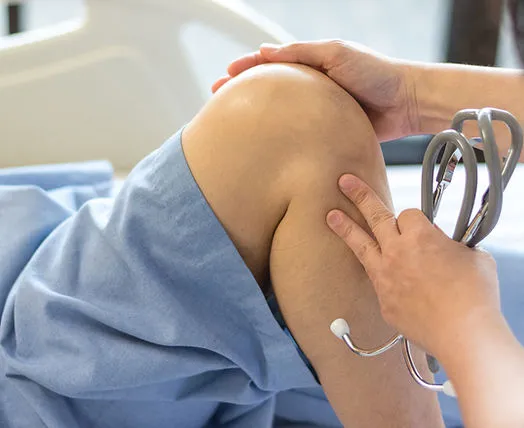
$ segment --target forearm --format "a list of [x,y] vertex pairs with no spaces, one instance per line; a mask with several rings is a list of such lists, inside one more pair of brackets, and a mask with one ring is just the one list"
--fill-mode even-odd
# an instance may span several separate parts
[[[468,108],[491,107],[508,110],[524,125],[524,104],[521,96],[524,92],[524,74],[521,70],[493,68],[446,64],[432,64],[412,63],[410,67],[410,74],[413,82],[415,105],[413,109],[416,113],[415,125],[420,133],[435,134],[449,127],[452,118],[458,110]],[[509,132],[505,131],[503,124],[496,124],[495,129],[497,140],[501,154],[506,152],[510,143]],[[463,130],[472,137],[477,132],[475,123],[468,123]],[[520,159],[524,162],[524,152]]]
[[440,358],[455,387],[466,426],[478,428],[491,427],[513,427],[524,426],[524,365],[524,351],[513,335],[502,317],[498,314],[483,317],[482,325],[475,323],[474,328],[462,329],[464,336],[457,332],[448,344],[445,355]]

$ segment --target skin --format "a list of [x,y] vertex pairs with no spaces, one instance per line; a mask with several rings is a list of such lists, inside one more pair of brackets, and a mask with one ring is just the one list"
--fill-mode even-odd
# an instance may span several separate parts
[[[228,75],[216,81],[212,88],[213,92],[247,69],[268,62],[287,62],[304,64],[320,70],[351,94],[360,104],[367,114],[373,126],[378,139],[382,142],[413,134],[433,134],[449,127],[451,119],[457,111],[474,106],[483,107],[488,106],[511,111],[524,127],[524,107],[520,94],[524,93],[524,77],[521,70],[503,69],[450,64],[439,64],[404,61],[387,57],[355,43],[338,40],[312,42],[299,42],[281,46],[262,45],[259,52],[251,53],[234,61],[228,68]],[[503,154],[510,144],[509,135],[503,124],[498,124],[495,128],[498,146]],[[464,130],[466,134],[475,134],[475,124],[468,124]],[[519,160],[524,162],[524,152]]]
[[[326,220],[334,232],[340,236],[364,266],[376,291],[385,320],[440,360],[455,386],[466,424],[473,427],[505,427],[524,426],[524,387],[514,380],[524,376],[524,351],[509,329],[499,309],[498,284],[495,263],[488,254],[477,249],[471,250],[449,239],[437,228],[429,223],[419,210],[404,211],[396,221],[392,212],[364,182],[354,176],[343,175],[339,182],[340,189],[362,213],[371,231],[356,225],[353,214],[338,210],[329,211]],[[302,42],[279,46],[263,45],[259,51],[238,59],[229,66],[228,74],[213,85],[215,91],[249,68],[268,62],[292,62],[306,64],[324,73],[355,98],[367,114],[380,142],[414,134],[434,134],[448,127],[451,119],[457,111],[465,108],[490,106],[511,111],[523,126],[524,110],[521,95],[524,91],[524,77],[521,71],[447,64],[416,63],[389,58],[354,43],[334,41]],[[500,152],[504,153],[509,147],[509,134],[502,124],[496,124],[495,131]],[[476,133],[475,124],[465,125],[464,132],[471,137]],[[519,160],[524,161],[524,152]]]
[[438,358],[442,363],[455,387],[466,425],[473,427],[509,427],[524,426],[524,384],[514,380],[524,377],[524,350],[512,334],[499,310],[498,285],[495,262],[488,253],[477,249],[472,250],[450,239],[439,229],[433,226],[419,210],[405,210],[397,219],[371,188],[355,176],[345,174],[339,181],[340,189],[362,213],[371,231],[372,236],[341,210],[331,210],[327,216],[327,223],[338,236],[342,238],[364,266],[378,295],[384,319]]
[[[219,90],[184,130],[182,144],[188,164],[206,199],[264,292],[270,282],[288,327],[315,369],[325,392],[340,421],[346,426],[371,427],[443,427],[436,394],[421,389],[414,383],[405,367],[399,347],[372,360],[360,358],[350,352],[328,329],[334,318],[343,317],[350,321],[359,345],[369,347],[387,340],[395,331],[382,318],[377,297],[361,264],[351,251],[328,227],[325,221],[326,214],[333,206],[349,213],[364,226],[363,218],[337,187],[338,177],[348,171],[363,177],[390,207],[391,202],[383,158],[370,121],[354,98],[323,74],[308,67],[291,64],[266,64],[243,73]],[[422,363],[424,356],[419,350],[415,353],[426,377],[428,372]]]

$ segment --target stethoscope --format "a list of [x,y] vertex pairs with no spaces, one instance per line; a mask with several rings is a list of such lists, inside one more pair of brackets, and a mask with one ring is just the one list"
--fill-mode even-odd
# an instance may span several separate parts
[[[494,228],[500,216],[504,191],[514,171],[521,153],[523,144],[523,135],[521,127],[513,115],[506,111],[490,108],[477,110],[471,109],[459,111],[453,119],[451,129],[442,132],[433,137],[426,150],[422,166],[422,211],[432,223],[438,211],[443,193],[450,183],[459,160],[463,160],[466,177],[464,195],[460,211],[453,234],[453,239],[472,248],[485,238]],[[362,357],[373,357],[384,353],[400,342],[404,359],[410,374],[417,383],[423,387],[436,392],[442,392],[449,396],[457,396],[452,384],[448,379],[441,384],[427,381],[422,377],[414,362],[409,340],[398,333],[384,344],[372,349],[363,349],[356,345],[351,338],[349,324],[343,319],[336,319],[331,325],[331,331],[344,342],[352,352]],[[482,142],[489,179],[489,187],[482,196],[481,205],[476,214],[472,217],[473,209],[477,192],[477,160],[472,146]],[[501,163],[493,129],[493,120],[504,122],[511,132],[511,143],[508,153]],[[469,139],[462,133],[464,121],[477,121],[480,137]],[[428,367],[432,373],[437,373],[439,369],[438,361],[432,356],[427,355]],[[444,149],[436,179],[437,187],[433,190],[434,171],[438,156]]]

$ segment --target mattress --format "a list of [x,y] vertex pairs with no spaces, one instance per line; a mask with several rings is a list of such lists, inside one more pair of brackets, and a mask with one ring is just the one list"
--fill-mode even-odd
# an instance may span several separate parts
[[[504,199],[502,211],[498,224],[489,236],[482,242],[482,246],[515,252],[524,252],[524,165],[518,165],[504,194]],[[387,172],[396,212],[399,213],[406,208],[415,207],[419,208],[421,199],[421,166],[389,166]],[[435,221],[446,233],[451,234],[460,209],[465,181],[464,167],[458,166],[451,184],[444,194],[439,212]],[[479,200],[488,184],[487,168],[483,165],[479,165],[479,189],[476,207],[480,205]]]

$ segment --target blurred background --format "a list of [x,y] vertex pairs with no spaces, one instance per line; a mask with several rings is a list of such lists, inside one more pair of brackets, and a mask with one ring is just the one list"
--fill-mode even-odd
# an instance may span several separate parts
[[[223,3],[245,3],[278,24],[297,39],[305,40],[328,38],[339,38],[359,42],[388,55],[401,58],[424,61],[449,61],[508,67],[518,67],[517,59],[507,17],[502,0],[223,0]],[[10,32],[31,30],[52,25],[81,16],[83,0],[33,0],[19,6],[14,2],[0,7],[0,36]],[[220,34],[215,34],[209,29],[196,24],[187,26],[186,42],[194,49],[189,49],[194,61],[199,62],[202,56],[207,58],[206,67],[197,67],[205,92],[217,76],[222,75],[228,62],[243,52],[242,47],[230,42]],[[219,55],[214,48],[218,43],[221,47]]]
[[[286,40],[344,39],[361,43],[389,56],[416,61],[447,62],[506,67],[519,67],[505,0],[197,0],[158,0],[150,3],[160,16],[147,16],[146,1],[115,0],[107,4],[100,0],[90,0],[92,5],[107,11],[110,6],[117,11],[100,34],[98,43],[120,48],[132,39],[131,49],[143,58],[141,66],[149,66],[148,54],[159,48],[168,60],[174,61],[174,70],[157,63],[154,77],[144,75],[144,69],[136,71],[136,63],[122,62],[122,79],[141,78],[132,83],[136,94],[150,112],[139,111],[141,104],[134,101],[136,118],[149,118],[142,121],[151,128],[139,134],[128,125],[133,112],[122,112],[120,126],[115,112],[124,99],[113,76],[106,81],[106,88],[94,73],[81,78],[82,84],[68,89],[77,110],[86,94],[81,94],[81,86],[85,86],[85,92],[115,93],[113,109],[106,107],[113,117],[111,128],[121,130],[119,139],[135,139],[136,153],[126,159],[111,145],[99,142],[100,148],[92,151],[89,156],[106,156],[119,168],[125,169],[151,150],[141,142],[161,140],[188,121],[211,95],[210,88],[213,82],[224,73],[230,61],[259,45],[242,30],[228,32],[228,24],[215,14],[199,20],[212,3],[220,3],[223,8],[243,12],[255,11],[253,20]],[[69,21],[91,22],[87,0],[0,0],[0,44],[14,34],[49,29]],[[429,138],[416,137],[391,145],[381,145],[388,164],[415,164],[420,162]],[[22,105],[29,116],[28,104],[33,105],[34,117],[42,117],[42,109],[52,105],[55,110],[50,120],[61,118],[60,124],[69,123],[74,119],[52,99],[52,89],[45,92],[50,102],[38,110],[30,90],[25,90],[26,102],[17,93],[15,102],[3,101],[11,116],[14,104]],[[164,93],[178,98],[177,103],[171,100],[167,117],[177,118],[170,123],[158,118],[166,108],[158,105],[159,96],[153,100],[152,87],[162,80],[162,71],[165,86]],[[39,154],[23,161],[29,163],[82,159],[76,148],[74,153],[62,153],[48,159]],[[82,113],[91,119],[91,129],[101,124],[102,109],[92,109]],[[130,24],[123,18],[125,9],[141,10],[137,20]],[[34,128],[47,129],[47,134],[40,132],[37,138],[57,131],[42,120],[40,126],[36,123]],[[66,60],[77,61],[76,52],[63,51]],[[17,164],[21,156],[14,152],[8,164]],[[148,45],[145,41],[157,32],[156,45]],[[90,27],[93,37],[99,30],[98,23]],[[143,52],[136,51],[139,44],[147,46]],[[16,135],[22,135],[22,124],[16,129]],[[99,140],[98,133],[84,137]],[[57,143],[67,137],[53,136]],[[45,58],[54,56],[54,51],[44,54]],[[147,87],[138,85],[148,79]],[[173,81],[179,86],[167,88]],[[99,98],[107,107],[108,100]],[[155,101],[158,109],[150,108]],[[256,40],[266,40],[260,34]],[[31,137],[26,129],[26,141]],[[62,106],[70,104],[62,99]]]

